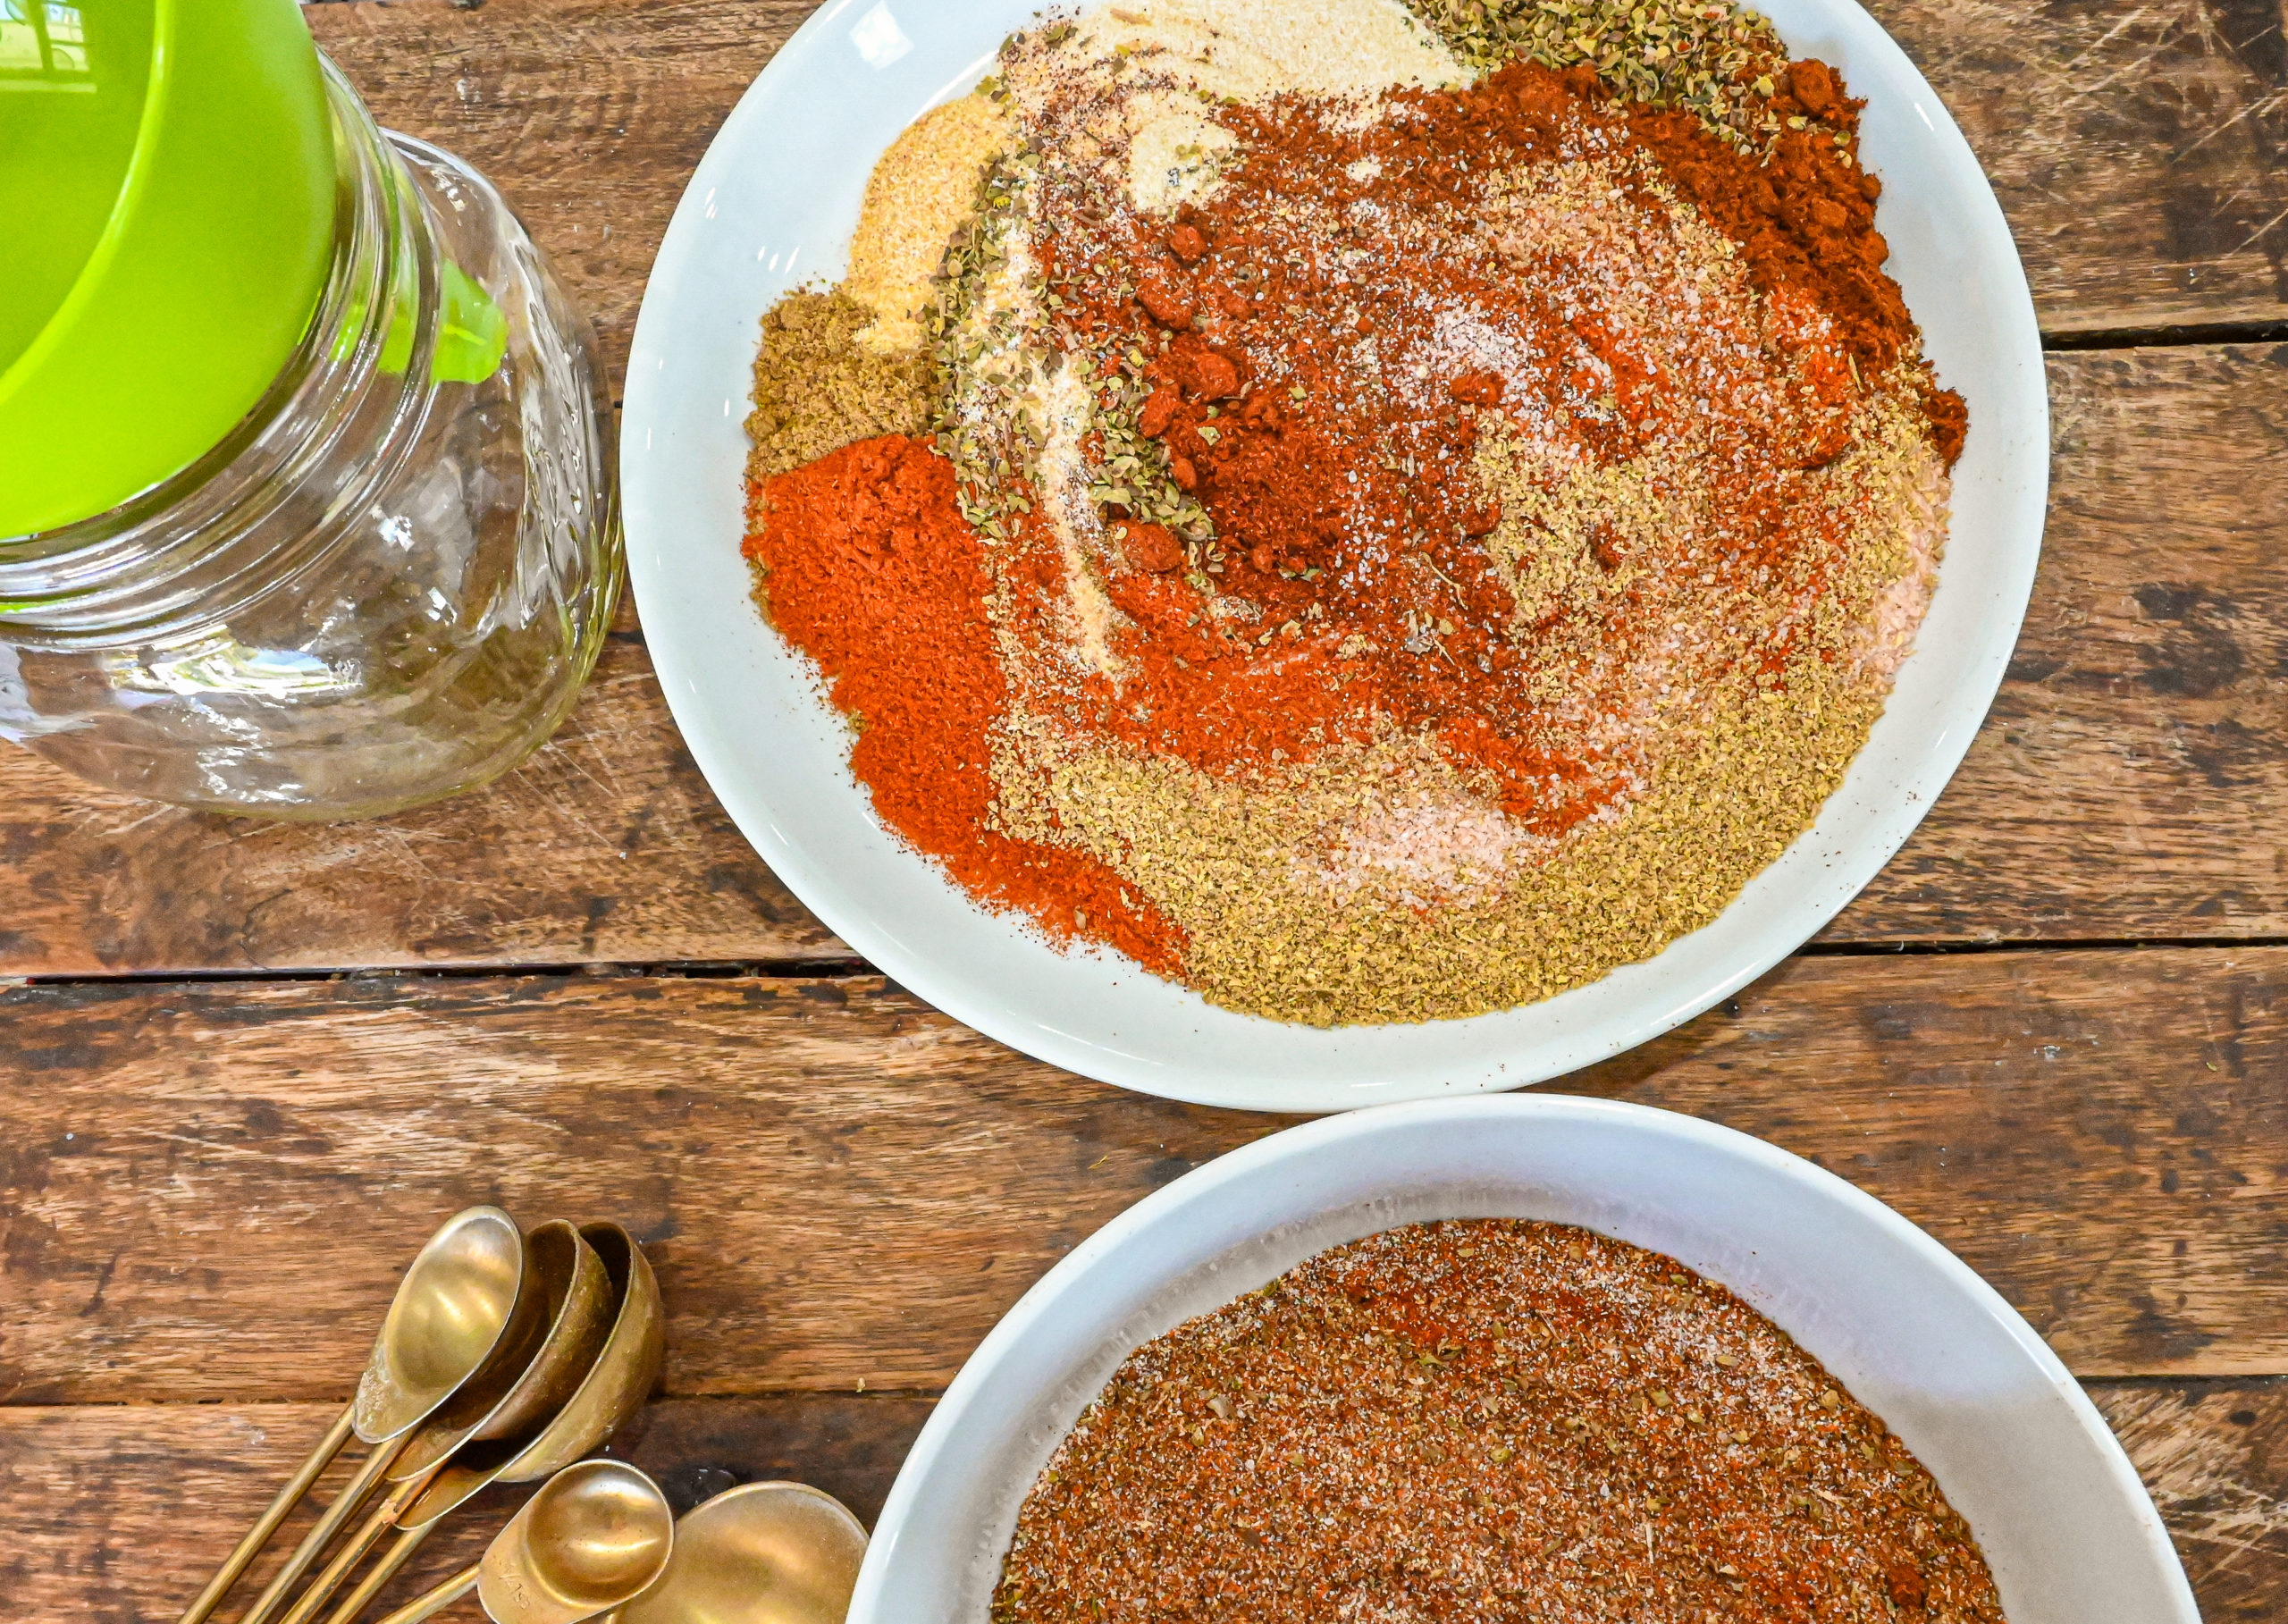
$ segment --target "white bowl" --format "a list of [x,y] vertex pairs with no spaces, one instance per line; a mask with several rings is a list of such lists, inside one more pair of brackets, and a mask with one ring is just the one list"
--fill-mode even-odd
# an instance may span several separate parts
[[1777,0],[1765,6],[1793,50],[1837,63],[1865,98],[1864,153],[1886,185],[1878,221],[1943,379],[1968,397],[1972,433],[1956,476],[1952,537],[1933,607],[1871,741],[1813,827],[1713,922],[1647,961],[1543,1003],[1496,1014],[1425,1025],[1308,1030],[1221,1010],[1115,956],[1060,953],[1012,919],[986,913],[880,826],[847,767],[847,733],[817,693],[809,667],[758,618],[740,552],[747,400],[759,316],[793,285],[841,270],[871,164],[915,114],[972,87],[1005,33],[1035,15],[1034,0],[835,0],[816,13],[751,87],[711,147],[674,215],[647,289],[630,358],[622,442],[628,558],[652,654],[684,739],[726,809],[778,876],[850,947],[924,999],[989,1036],[1062,1067],[1140,1090],[1203,1103],[1298,1113],[1518,1086],[1590,1064],[1661,1033],[1729,995],[1813,935],[1882,867],[1938,796],[1978,728],[2003,674],[2033,580],[2046,501],[2048,433],[2042,362],[2030,296],[2001,212],[1955,124],[1901,50],[1850,0]]
[[1080,1411],[1135,1346],[1270,1279],[1321,1250],[1401,1224],[1438,1217],[1516,1216],[1575,1224],[1669,1254],[1734,1291],[1811,1351],[1917,1454],[1981,1543],[2012,1624],[2199,1624],[2196,1605],[2164,1527],[2131,1466],[2082,1389],[2027,1324],[1969,1268],[1899,1215],[1813,1165],[1728,1129],[1651,1108],[1552,1094],[1401,1105],[1323,1120],[1264,1139],[1186,1175],[1129,1209],[1066,1257],[1011,1309],[972,1356],[926,1425],[888,1495],[858,1580],[848,1624],[981,1624],[1022,1496]]

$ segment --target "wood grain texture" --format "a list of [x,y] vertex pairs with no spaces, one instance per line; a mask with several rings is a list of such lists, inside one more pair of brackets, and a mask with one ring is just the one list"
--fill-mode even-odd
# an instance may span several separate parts
[[[1828,942],[2090,941],[2288,936],[2288,592],[2275,561],[2288,551],[2288,346],[2060,354],[2052,358],[2056,491],[2040,579],[2009,681],[1954,785],[1904,852],[1826,935]],[[632,618],[626,617],[592,688],[559,738],[492,788],[398,817],[335,829],[275,826],[168,811],[88,790],[19,750],[0,751],[0,976],[409,965],[786,961],[831,957],[844,951],[755,858],[712,798],[673,729]]]
[[[241,1406],[0,1407],[0,1524],[10,1535],[0,1552],[0,1595],[16,1624],[156,1624],[173,1620],[333,1416],[327,1406],[277,1404]],[[786,1478],[809,1482],[839,1497],[871,1525],[933,1401],[928,1398],[814,1395],[791,1400],[654,1402],[604,1452],[635,1462],[658,1479],[679,1511],[735,1483]],[[485,1493],[438,1529],[386,1594],[393,1603],[407,1600],[475,1558],[532,1487],[501,1485]],[[232,1599],[243,1607],[315,1512],[307,1508]],[[441,1616],[450,1620],[482,1620],[473,1601]],[[347,1468],[336,1468],[321,1489],[328,1496]]]
[[2024,262],[2042,325],[2047,333],[2229,321],[2277,322],[2288,314],[2288,63],[2278,0],[1878,0],[1869,8],[1917,63],[1964,130],[1998,194]]
[[267,823],[168,809],[92,788],[15,748],[0,749],[0,976],[485,963],[575,964],[596,961],[835,959],[845,951],[762,865],[713,798],[668,715],[627,603],[619,624],[571,719],[543,748],[492,787],[413,812],[333,828]]
[[[152,1624],[171,1619],[331,1415],[323,1406],[278,1405],[0,1408],[0,1526],[12,1531],[0,1566],[10,1617],[25,1624]],[[2101,1384],[2092,1389],[2166,1519],[2209,1624],[2268,1624],[2288,1613],[2288,1390],[2276,1384]],[[834,1492],[871,1524],[932,1401],[925,1397],[812,1395],[777,1399],[673,1401],[654,1404],[610,1449],[652,1472],[680,1506],[739,1481],[793,1477]],[[475,1557],[526,1491],[497,1490],[439,1531],[391,1595],[408,1595]],[[446,1616],[476,1619],[470,1608]]]
[[2008,677],[1969,756],[1922,829],[1825,938],[1835,942],[2288,937],[2288,585],[2276,564],[2288,543],[2288,345],[2085,353],[2052,357],[2053,493],[2040,573]]
[[[2017,240],[2045,329],[2074,332],[2288,317],[2288,65],[2275,0],[1885,0],[1872,9],[1920,64],[1959,121],[1993,182]],[[440,0],[310,7],[313,28],[387,123],[442,142],[498,181],[597,319],[615,366],[623,362],[644,276],[682,185],[738,96],[811,9],[805,0],[498,0],[462,12]]]
[[2098,1384],[2090,1393],[2124,1444],[2170,1529],[2208,1624],[2270,1624],[2288,1615],[2288,1384]]
[[[359,1366],[398,1268],[442,1214],[485,1199],[527,1217],[618,1216],[647,1241],[671,1313],[666,1386],[676,1395],[939,1386],[1015,1297],[1075,1243],[1168,1179],[1281,1125],[1275,1118],[1186,1107],[1089,1083],[1008,1052],[875,980],[450,977],[262,985],[35,987],[0,995],[0,1403],[335,1398]],[[2288,948],[1798,958],[1723,1008],[1563,1086],[1709,1116],[1811,1157],[1900,1208],[1992,1280],[2082,1376],[2288,1372]]]

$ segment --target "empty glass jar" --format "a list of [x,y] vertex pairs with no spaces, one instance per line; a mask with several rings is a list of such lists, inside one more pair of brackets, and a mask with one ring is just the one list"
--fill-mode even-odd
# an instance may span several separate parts
[[142,796],[232,813],[317,820],[380,814],[473,787],[508,769],[549,736],[569,709],[601,647],[623,577],[602,383],[591,331],[491,184],[445,152],[377,128],[353,90],[326,64],[340,191],[332,273],[307,334],[258,408],[208,456],[122,507],[83,522],[0,543],[0,734],[96,782]]

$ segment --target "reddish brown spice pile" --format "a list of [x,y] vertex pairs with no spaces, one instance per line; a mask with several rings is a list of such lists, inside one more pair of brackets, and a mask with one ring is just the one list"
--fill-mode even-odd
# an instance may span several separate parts
[[1770,1321],[1669,1258],[1575,1228],[1508,1219],[1409,1225],[1318,1255],[1265,1289],[1145,1344],[1124,1362],[1060,1447],[1022,1506],[995,1602],[996,1624],[1348,1624],[1381,1620],[1705,1624],[1705,1620],[2002,1621],[1999,1597],[1968,1528],[1905,1447]]
[[[1810,58],[1791,63],[1770,105],[1784,126],[1764,164],[1746,164],[1687,112],[1639,110],[1630,115],[1631,130],[1654,152],[1678,190],[1745,248],[1760,288],[1800,287],[1838,320],[1858,366],[1872,376],[1919,352],[1920,334],[1897,283],[1882,269],[1889,247],[1873,223],[1881,181],[1855,163],[1863,98],[1852,98],[1828,64]],[[1927,374],[1920,381],[1922,401],[1939,451],[1950,470],[1962,455],[1967,426],[1967,407],[1957,391],[1939,389]],[[1569,86],[1583,87],[1585,69],[1565,75]]]

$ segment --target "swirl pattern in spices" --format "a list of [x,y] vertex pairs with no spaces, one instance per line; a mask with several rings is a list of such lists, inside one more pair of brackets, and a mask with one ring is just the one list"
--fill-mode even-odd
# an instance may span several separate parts
[[[1601,976],[1707,922],[1810,823],[1863,743],[1934,587],[1963,405],[1933,377],[1872,224],[1879,182],[1856,164],[1856,103],[1821,63],[1789,63],[1767,29],[1720,5],[1598,13],[1604,36],[1552,40],[1389,0],[1182,0],[1097,9],[1012,38],[987,92],[921,120],[877,170],[850,285],[776,314],[759,363],[749,551],[767,610],[861,728],[853,764],[887,822],[985,903],[1024,913],[1057,938],[1109,946],[1234,1009],[1317,1024],[1462,1016],[1524,1004]],[[839,322],[838,391],[782,362],[812,317]],[[959,222],[930,282],[913,273],[914,218]],[[929,567],[896,561],[910,534]]]

